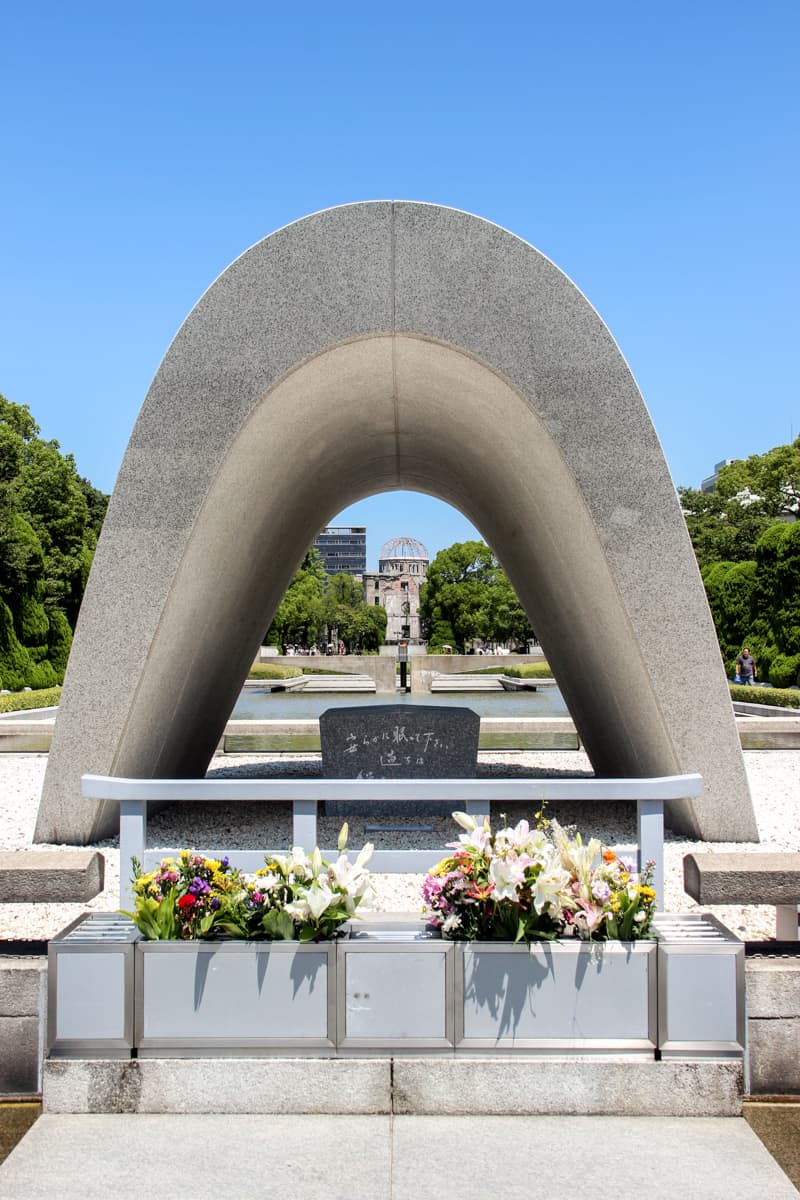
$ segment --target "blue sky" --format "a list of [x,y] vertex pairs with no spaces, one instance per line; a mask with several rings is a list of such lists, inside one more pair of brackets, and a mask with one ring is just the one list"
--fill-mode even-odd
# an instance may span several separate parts
[[[331,205],[378,197],[423,200],[466,209],[506,227],[544,252],[575,281],[606,321],[638,380],[677,484],[697,485],[718,460],[766,450],[800,433],[798,378],[800,7],[796,0],[631,2],[417,3],[210,4],[203,0],[19,4],[7,0],[0,15],[4,97],[0,127],[0,393],[31,408],[46,437],[56,438],[94,485],[110,491],[142,399],[177,328],[208,285],[244,249],[284,224]],[[461,515],[429,498],[395,493],[350,508],[338,521],[368,524],[370,563],[392,535],[415,535],[433,551],[474,534]]]

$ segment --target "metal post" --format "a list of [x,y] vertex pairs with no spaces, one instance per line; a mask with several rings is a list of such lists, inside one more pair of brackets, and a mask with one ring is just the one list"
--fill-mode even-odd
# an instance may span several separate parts
[[293,800],[293,845],[301,847],[310,853],[317,844],[317,800]]
[[131,883],[132,868],[131,861],[135,857],[143,867],[146,838],[147,802],[143,800],[121,800],[120,805],[120,832],[119,837],[120,859],[120,907],[124,910],[132,910],[134,906],[134,895]]
[[664,806],[662,800],[637,800],[638,824],[639,868],[640,872],[649,860],[654,861],[653,887],[656,893],[656,902],[663,911],[664,895]]
[[800,941],[800,906],[794,905],[777,905],[776,910],[776,939],[783,941]]

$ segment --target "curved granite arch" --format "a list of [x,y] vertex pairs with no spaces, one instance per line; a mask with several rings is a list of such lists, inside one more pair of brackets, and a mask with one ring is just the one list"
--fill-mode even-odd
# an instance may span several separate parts
[[431,492],[464,512],[493,546],[532,618],[597,773],[626,776],[701,771],[707,784],[703,800],[673,806],[672,825],[712,840],[756,840],[757,833],[726,683],[705,596],[662,450],[632,375],[603,322],[573,284],[545,256],[507,232],[467,213],[416,203],[374,202],[327,210],[270,235],[233,263],[203,296],[176,336],[145,399],[120,470],[81,611],[48,766],[36,833],[38,840],[82,843],[115,828],[116,811],[78,798],[81,773],[174,777],[203,775],[266,626],[303,553],[320,527],[350,502],[376,492],[401,488]]

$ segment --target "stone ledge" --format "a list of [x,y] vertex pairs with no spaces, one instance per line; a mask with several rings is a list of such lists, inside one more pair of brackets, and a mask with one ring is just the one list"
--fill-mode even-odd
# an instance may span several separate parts
[[730,852],[687,854],[683,861],[685,892],[702,905],[742,904],[789,905],[800,903],[800,853],[784,852],[769,853]]
[[575,1056],[521,1059],[481,1057],[394,1060],[394,1112],[400,1114],[572,1115],[741,1116],[743,1084],[741,1063],[727,1060],[640,1060],[623,1056]]
[[104,888],[105,860],[100,852],[91,850],[26,850],[0,852],[0,903],[80,903],[90,900]]
[[374,1114],[391,1112],[391,1059],[275,1058],[218,1058],[109,1060],[45,1060],[43,1082],[43,1106],[46,1113],[325,1114]]
[[26,1017],[38,1015],[42,1004],[42,995],[46,985],[47,963],[46,958],[0,958],[0,1017]]
[[743,1083],[741,1063],[727,1060],[645,1060],[624,1056],[560,1056],[549,1058],[428,1056],[422,1057],[315,1059],[311,1058],[80,1060],[46,1060],[42,1087],[45,1113],[226,1113],[361,1114],[365,1113],[514,1115],[523,1114],[590,1114],[692,1116],[741,1116]]
[[747,959],[745,964],[746,980],[746,1007],[748,1019],[767,1019],[800,1017],[800,956],[795,958],[777,959]]
[[750,1091],[754,1094],[773,1094],[794,1095],[800,1093],[800,1017],[781,1019],[752,1019],[748,1021],[748,1041],[750,1061]]
[[0,1016],[0,1096],[37,1094],[39,1088],[40,1036],[40,1022],[37,1015],[27,1016]]

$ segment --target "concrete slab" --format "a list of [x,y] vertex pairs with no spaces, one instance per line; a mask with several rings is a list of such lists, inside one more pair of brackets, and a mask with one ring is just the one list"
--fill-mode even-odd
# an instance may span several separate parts
[[42,1116],[0,1168],[0,1200],[108,1200],[139,1200],[147,1194],[175,1200],[206,1179],[223,1179],[225,1195],[284,1199],[320,1193],[330,1200],[416,1200],[422,1195],[458,1193],[459,1200],[484,1200],[488,1193],[502,1193],[504,1200],[527,1200],[546,1183],[547,1200],[618,1200],[621,1187],[658,1200],[701,1196],[706,1200],[752,1200],[753,1195],[790,1200],[799,1193],[742,1118],[506,1117],[272,1116],[146,1115]]
[[117,1114],[124,1113],[203,1114],[370,1114],[391,1112],[391,1061],[387,1059],[275,1058],[225,1058],[141,1059],[133,1060],[49,1060],[45,1063],[43,1083],[44,1110],[48,1114]]
[[0,902],[13,903],[80,903],[93,898],[103,889],[105,861],[99,851],[87,850],[23,850],[0,852]]
[[135,1060],[47,1059],[43,1071],[44,1111],[49,1114],[154,1113],[306,1113],[337,1115],[387,1113],[423,1115],[464,1114],[527,1115],[535,1114],[725,1116],[741,1116],[743,1080],[741,1060],[704,1059],[659,1061],[623,1055],[571,1055],[546,1057],[442,1056],[310,1058],[140,1058]]
[[702,905],[746,904],[751,903],[782,905],[792,905],[800,902],[800,853],[788,852],[710,852],[687,854],[684,859],[684,890]]
[[619,1055],[573,1056],[504,1059],[492,1056],[425,1058],[396,1058],[393,1067],[394,1112],[418,1115],[603,1115],[626,1114],[634,1118],[644,1114],[687,1117],[700,1116],[739,1116],[742,1110],[742,1062],[710,1059],[652,1061]]

